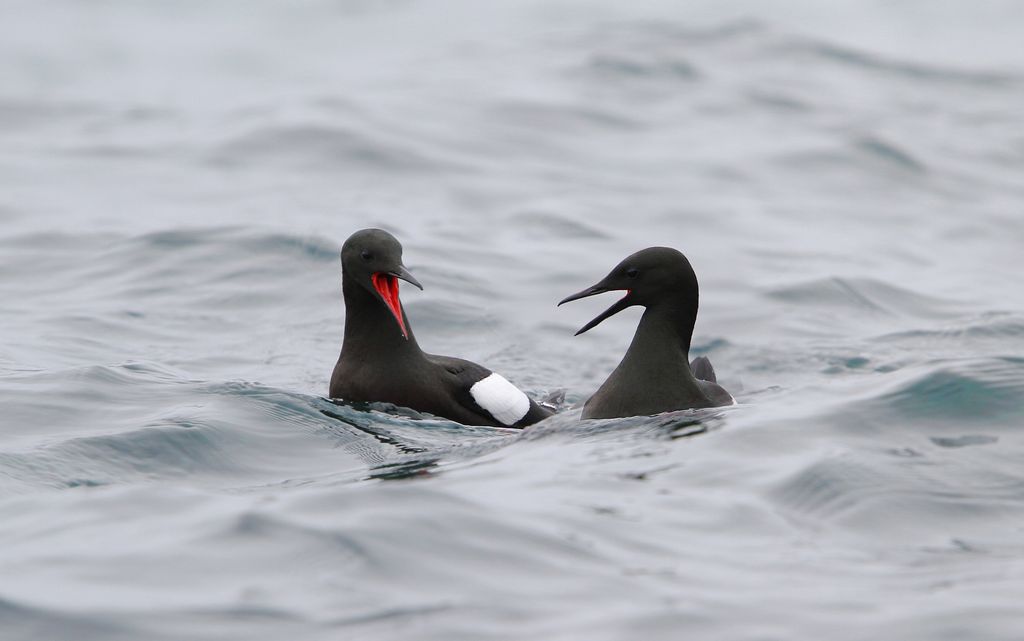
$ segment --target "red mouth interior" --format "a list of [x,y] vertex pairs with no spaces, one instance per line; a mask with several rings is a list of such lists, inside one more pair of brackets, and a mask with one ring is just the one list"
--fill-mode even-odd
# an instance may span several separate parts
[[398,323],[404,337],[408,339],[408,333],[404,323],[399,297],[399,286],[397,278],[388,274],[380,273],[373,273],[371,279],[374,287],[380,295],[392,313]]

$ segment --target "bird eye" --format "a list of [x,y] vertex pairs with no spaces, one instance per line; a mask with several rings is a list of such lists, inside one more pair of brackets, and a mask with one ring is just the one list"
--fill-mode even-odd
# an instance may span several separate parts
[[632,279],[632,278],[636,278],[639,274],[640,273],[638,269],[636,268],[629,268],[626,272],[626,276]]
[[373,253],[367,250],[363,250],[365,251],[362,251],[361,256],[364,260],[369,261],[373,259]]

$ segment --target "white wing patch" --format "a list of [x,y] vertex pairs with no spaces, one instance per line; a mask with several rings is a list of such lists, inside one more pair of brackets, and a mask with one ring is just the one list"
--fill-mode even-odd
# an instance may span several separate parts
[[489,413],[497,420],[506,425],[513,425],[526,415],[530,407],[530,402],[527,396],[502,376],[496,373],[492,373],[487,377],[475,383],[470,389],[470,393],[475,402]]

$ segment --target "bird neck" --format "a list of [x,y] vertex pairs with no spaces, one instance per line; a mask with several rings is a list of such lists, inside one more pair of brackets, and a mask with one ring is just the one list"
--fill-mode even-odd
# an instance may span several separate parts
[[641,370],[651,371],[651,367],[661,363],[669,372],[674,370],[688,378],[693,376],[690,370],[688,354],[696,318],[697,308],[696,304],[688,305],[667,301],[646,308],[622,363],[624,369],[630,369],[632,365]]
[[416,340],[403,305],[401,311],[408,334],[408,338],[404,337],[395,318],[385,304],[364,287],[343,276],[343,293],[346,309],[344,335],[341,357],[377,360],[391,358],[423,358],[423,353]]

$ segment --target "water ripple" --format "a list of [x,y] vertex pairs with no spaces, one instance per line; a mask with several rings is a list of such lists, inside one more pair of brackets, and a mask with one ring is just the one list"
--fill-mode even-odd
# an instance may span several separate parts
[[1022,84],[1022,80],[1018,75],[985,70],[969,70],[938,66],[902,60],[832,43],[810,39],[794,39],[778,46],[779,50],[785,54],[789,54],[812,60],[817,59],[869,72],[887,74],[908,80],[967,85],[979,88],[1000,88]]
[[458,169],[451,161],[425,155],[423,151],[379,138],[364,131],[333,126],[305,124],[286,126],[263,126],[223,142],[209,156],[209,161],[218,166],[235,167],[254,165],[282,165],[315,171],[364,170],[383,172],[435,172]]
[[843,308],[854,311],[889,314],[902,314],[926,318],[946,316],[950,303],[936,297],[924,295],[878,279],[831,277],[774,289],[767,293],[772,298],[794,304],[821,307],[825,306]]

